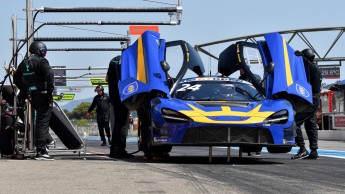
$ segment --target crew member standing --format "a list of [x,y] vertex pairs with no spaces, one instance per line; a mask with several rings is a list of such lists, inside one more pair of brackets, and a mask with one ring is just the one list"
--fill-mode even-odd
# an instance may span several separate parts
[[109,157],[114,158],[130,158],[134,156],[127,153],[126,148],[127,127],[128,121],[129,111],[127,107],[121,102],[119,93],[118,82],[120,79],[121,72],[120,68],[121,62],[121,56],[116,56],[110,61],[109,66],[106,77],[106,81],[108,82],[110,98],[111,98],[111,102],[113,106],[114,116],[115,120],[113,128],[113,133],[112,144],[110,148],[110,152]]
[[45,57],[47,52],[47,48],[45,44],[39,41],[35,41],[29,46],[30,57],[23,60],[19,65],[14,75],[14,82],[24,96],[29,99],[33,109],[36,111],[35,140],[35,144],[37,153],[35,159],[38,160],[54,160],[48,153],[46,149],[47,147],[47,137],[49,130],[49,123],[53,106],[53,100],[52,95],[54,88],[54,72],[50,66],[48,61]]
[[[306,73],[306,77],[312,88],[313,102],[307,109],[302,112],[297,113],[295,116],[295,120],[297,127],[296,131],[297,135],[295,139],[298,147],[300,148],[297,154],[290,159],[301,159],[305,158],[310,159],[318,159],[319,157],[317,152],[318,146],[318,130],[316,118],[316,113],[319,106],[319,102],[322,78],[321,72],[318,67],[314,62],[315,55],[311,49],[304,49],[302,52],[303,60]],[[309,140],[309,145],[311,150],[310,154],[306,149],[301,129],[301,126],[303,123]]]
[[99,134],[102,142],[101,146],[105,146],[107,145],[104,132],[105,129],[106,135],[107,135],[109,144],[111,144],[110,137],[111,137],[109,123],[109,116],[110,102],[110,98],[108,94],[104,93],[104,88],[102,85],[98,85],[95,89],[95,92],[97,92],[97,94],[94,98],[91,105],[88,110],[86,114],[86,118],[89,118],[91,113],[96,106],[96,110],[97,116],[97,123],[99,131]]

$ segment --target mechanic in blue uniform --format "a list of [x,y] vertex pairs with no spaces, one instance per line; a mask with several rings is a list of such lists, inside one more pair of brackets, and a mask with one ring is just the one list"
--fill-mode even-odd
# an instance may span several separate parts
[[111,144],[109,157],[114,158],[130,158],[134,156],[127,153],[126,148],[127,126],[129,115],[129,111],[127,107],[121,102],[119,93],[118,82],[120,79],[121,71],[120,66],[121,68],[121,56],[116,56],[110,61],[106,77],[106,81],[108,82],[110,99],[113,106],[114,116],[115,120],[114,125],[112,131],[112,144]]
[[31,54],[29,58],[25,58],[19,65],[14,75],[14,82],[24,96],[29,99],[33,109],[36,111],[35,138],[35,144],[37,153],[35,159],[38,160],[53,160],[55,159],[48,155],[47,149],[47,136],[49,132],[49,123],[53,106],[53,100],[52,95],[54,88],[54,72],[50,66],[48,61],[45,57],[47,52],[47,48],[45,44],[38,41],[33,41],[29,48],[29,51]]
[[111,143],[110,139],[111,137],[109,123],[109,115],[110,103],[110,98],[108,94],[104,93],[104,88],[102,85],[98,85],[95,89],[95,92],[97,92],[97,94],[94,98],[91,105],[88,110],[86,114],[86,118],[89,118],[92,111],[97,106],[96,110],[97,116],[97,123],[99,131],[99,134],[102,142],[101,146],[105,146],[107,145],[104,132],[104,129],[108,138],[108,142]]
[[[295,116],[295,120],[297,127],[296,131],[297,135],[295,139],[298,147],[300,148],[297,154],[290,159],[304,159],[302,158],[311,159],[318,159],[319,157],[317,152],[318,146],[318,130],[316,117],[316,113],[319,106],[320,94],[321,87],[322,77],[321,73],[318,67],[314,62],[315,55],[311,49],[304,49],[302,52],[303,60],[308,81],[312,87],[313,103],[312,105],[302,112],[297,113]],[[303,123],[309,140],[309,146],[311,150],[310,154],[306,149],[301,129],[301,126]]]

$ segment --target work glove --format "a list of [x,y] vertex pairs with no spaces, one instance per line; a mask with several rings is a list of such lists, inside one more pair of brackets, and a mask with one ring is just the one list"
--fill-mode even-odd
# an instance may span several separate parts
[[86,117],[87,119],[90,118],[90,112],[86,112]]

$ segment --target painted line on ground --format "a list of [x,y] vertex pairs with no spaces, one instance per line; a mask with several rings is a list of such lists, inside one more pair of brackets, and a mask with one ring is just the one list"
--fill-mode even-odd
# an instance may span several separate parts
[[[330,150],[318,149],[318,155],[324,157],[330,157],[334,158],[345,159],[345,151],[334,150]],[[293,147],[290,153],[289,151],[287,154],[291,154],[293,155],[297,153],[299,149],[300,148],[294,147]],[[267,152],[268,154],[267,148],[263,147],[262,150],[262,152]],[[239,147],[230,147],[233,149],[239,149]],[[226,149],[228,147],[216,147],[218,148],[222,148]],[[308,149],[308,152],[310,152],[310,149]]]

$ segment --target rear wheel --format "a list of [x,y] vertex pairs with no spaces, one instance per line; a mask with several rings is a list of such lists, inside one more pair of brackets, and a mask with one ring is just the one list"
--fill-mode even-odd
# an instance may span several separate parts
[[291,151],[292,149],[292,147],[267,147],[268,152],[271,153],[287,153]]

